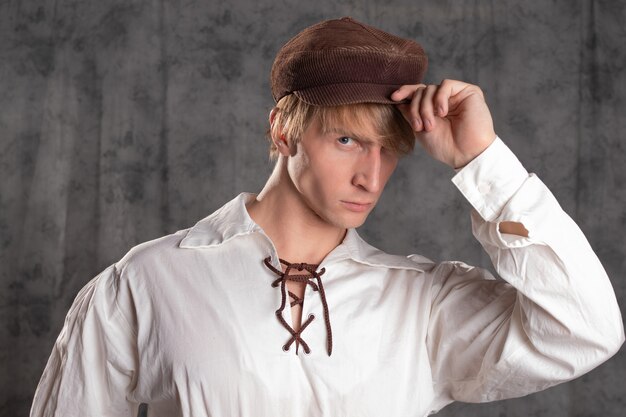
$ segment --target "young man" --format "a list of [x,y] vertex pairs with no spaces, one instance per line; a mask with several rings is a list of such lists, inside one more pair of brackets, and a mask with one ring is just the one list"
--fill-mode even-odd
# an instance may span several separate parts
[[[306,29],[281,48],[272,69],[272,89],[277,105],[270,114],[271,151],[278,161],[272,174],[259,195],[243,193],[193,227],[135,247],[124,258],[104,271],[82,290],[69,313],[35,395],[31,416],[133,416],[139,403],[147,403],[150,416],[424,416],[454,401],[487,401],[524,395],[577,377],[611,357],[625,340],[621,317],[610,282],[584,236],[535,174],[529,174],[496,134],[480,88],[452,79],[428,86],[421,84],[427,58],[419,45],[348,18],[322,22]],[[400,156],[411,149],[415,139],[435,158],[458,171],[452,180],[472,205],[472,228],[503,280],[495,280],[488,271],[458,262],[436,263],[417,255],[403,257],[386,254],[361,240],[354,228],[361,225],[375,206]]]

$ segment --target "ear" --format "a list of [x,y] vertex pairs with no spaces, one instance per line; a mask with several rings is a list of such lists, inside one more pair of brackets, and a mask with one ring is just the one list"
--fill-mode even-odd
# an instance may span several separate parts
[[290,152],[288,142],[285,135],[283,134],[281,125],[277,130],[274,130],[274,123],[279,123],[275,119],[278,112],[279,111],[277,107],[273,107],[269,115],[269,120],[271,131],[271,137],[273,142],[280,154],[285,156],[289,156]]
[[272,126],[274,122],[274,120],[278,111],[278,109],[277,107],[273,107],[270,112],[269,115],[269,120],[270,126]]

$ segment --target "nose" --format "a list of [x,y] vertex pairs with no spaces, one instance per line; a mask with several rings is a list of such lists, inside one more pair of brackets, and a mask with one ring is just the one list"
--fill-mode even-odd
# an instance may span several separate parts
[[380,191],[381,185],[381,147],[372,147],[359,158],[353,179],[353,185],[357,186],[369,192],[376,193]]

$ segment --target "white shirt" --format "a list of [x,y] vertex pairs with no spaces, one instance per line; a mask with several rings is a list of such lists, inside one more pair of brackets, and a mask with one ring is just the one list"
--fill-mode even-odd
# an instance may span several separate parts
[[[609,279],[585,237],[536,175],[528,173],[500,138],[451,179],[472,205],[472,232],[486,250],[502,280],[485,270],[454,261],[435,263],[417,254],[405,257],[386,254],[364,242],[353,228],[319,266],[332,327],[333,355],[327,353],[327,333],[320,293],[307,284],[301,320],[312,314],[316,317],[300,335],[310,348],[309,352],[282,349],[291,336],[275,315],[281,301],[281,288],[271,286],[278,277],[262,261],[269,256],[274,267],[280,269],[274,245],[249,216],[244,204],[255,195],[243,193],[193,227],[134,247],[123,259],[107,268],[81,290],[68,314],[35,395],[31,416],[135,416],[139,402],[149,403],[149,416],[425,416],[453,401],[487,401],[524,395],[577,377],[611,357],[625,340],[621,317]],[[499,233],[498,221],[522,222],[529,231],[529,238]],[[289,303],[282,316],[291,325]]]

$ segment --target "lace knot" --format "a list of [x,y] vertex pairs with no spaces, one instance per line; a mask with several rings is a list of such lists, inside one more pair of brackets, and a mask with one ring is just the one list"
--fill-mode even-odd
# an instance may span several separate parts
[[[279,321],[292,336],[283,346],[283,350],[288,351],[292,343],[296,342],[301,344],[306,354],[310,353],[310,349],[307,343],[302,339],[301,334],[306,328],[316,317],[311,313],[301,326],[299,330],[295,331],[285,320],[282,314],[286,306],[287,293],[292,299],[290,306],[298,305],[303,306],[304,299],[297,296],[290,291],[286,291],[286,282],[291,281],[303,283],[311,286],[314,292],[319,292],[322,303],[327,335],[327,352],[330,357],[332,350],[332,332],[327,304],[321,276],[326,272],[325,268],[317,271],[318,264],[296,263],[290,263],[282,259],[278,261],[286,267],[284,272],[274,267],[271,263],[271,257],[266,257],[263,262],[266,266],[279,277],[272,282],[271,286],[275,288],[280,285],[281,291],[281,304],[278,310],[276,310],[276,315]],[[293,269],[300,271],[306,270],[310,274],[288,274]]]

